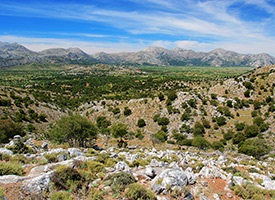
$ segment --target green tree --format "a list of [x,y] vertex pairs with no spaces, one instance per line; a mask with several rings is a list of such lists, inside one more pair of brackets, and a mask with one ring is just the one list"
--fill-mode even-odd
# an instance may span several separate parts
[[243,84],[246,88],[247,89],[251,90],[254,89],[254,88],[251,82],[244,82]]
[[146,123],[144,119],[139,119],[137,124],[139,128],[141,128],[147,125],[146,124]]
[[162,130],[161,130],[156,133],[151,136],[159,141],[159,142],[164,143],[167,139],[168,137],[166,133]]
[[240,146],[238,150],[239,153],[243,153],[247,155],[252,156],[258,159],[262,156],[268,153],[269,153],[270,149],[267,144],[267,143],[264,139],[254,138],[255,139],[251,139],[244,141],[246,142],[240,143]]
[[222,116],[218,117],[217,116],[216,121],[219,126],[222,126],[226,124],[226,118]]
[[21,125],[13,122],[9,119],[1,119],[0,122],[0,143],[6,143],[10,141],[8,140],[12,138],[16,135],[24,136],[25,134]]
[[107,120],[106,116],[99,116],[98,118],[97,116],[96,123],[97,123],[97,127],[101,129],[105,129],[109,127],[111,124],[112,123],[108,120]]
[[253,124],[254,125],[247,125],[244,129],[244,133],[247,138],[254,137],[258,135],[259,133],[259,127],[257,125]]
[[193,132],[194,134],[194,136],[201,136],[205,134],[205,129],[203,125],[199,122],[197,121],[194,126]]
[[165,99],[165,95],[164,97],[163,93],[159,93],[158,97],[160,101],[166,100]]
[[61,117],[61,119],[57,121],[53,128],[49,131],[48,135],[50,139],[58,143],[61,143],[68,142],[70,146],[75,146],[86,147],[91,140],[96,139],[98,132],[97,127],[86,118],[80,115],[71,114],[73,115],[65,116]]
[[233,144],[238,144],[242,142],[247,139],[247,138],[243,132],[239,132],[235,134],[232,138]]
[[163,126],[167,125],[171,122],[170,121],[167,117],[162,117],[158,119],[158,125]]
[[244,92],[244,96],[248,98],[250,97],[250,90],[249,89]]
[[235,125],[237,131],[242,131],[245,127],[245,123],[242,122],[238,123],[240,122],[236,122]]
[[122,139],[128,132],[127,127],[127,125],[120,122],[119,123],[113,124],[111,127],[111,134],[114,138],[118,138]]
[[128,107],[125,107],[124,110],[124,114],[125,116],[129,116],[133,113],[132,112]]
[[199,148],[200,149],[206,149],[210,147],[210,143],[204,138],[200,136],[197,136],[193,139],[192,144],[192,145]]
[[168,99],[172,101],[173,101],[177,98],[177,94],[176,91],[171,91],[168,95]]

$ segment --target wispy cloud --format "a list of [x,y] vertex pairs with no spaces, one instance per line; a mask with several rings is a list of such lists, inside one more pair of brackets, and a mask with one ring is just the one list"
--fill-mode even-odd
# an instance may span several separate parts
[[[139,9],[128,11],[110,6],[98,4],[62,3],[46,3],[32,2],[28,4],[20,3],[0,3],[0,14],[11,16],[19,16],[81,21],[92,27],[94,23],[99,23],[103,26],[108,27],[111,33],[105,34],[88,32],[82,33],[65,33],[62,35],[92,38],[99,38],[104,39],[116,38],[117,45],[120,49],[121,43],[130,45],[130,50],[137,46],[141,47],[139,40],[148,44],[160,44],[171,47],[178,46],[206,49],[220,45],[224,48],[229,47],[239,51],[255,52],[259,50],[263,51],[265,45],[268,53],[275,55],[275,51],[270,47],[270,43],[275,41],[274,33],[275,29],[274,20],[275,22],[275,6],[267,2],[271,0],[234,0],[230,1],[224,0],[210,0],[206,1],[194,0],[146,0],[142,1],[134,0],[128,0],[140,5]],[[241,15],[243,9],[235,6],[233,10],[231,6],[239,3],[246,5],[253,5],[269,14],[260,16],[261,21],[245,20]],[[112,28],[123,31],[125,35],[112,34]],[[106,41],[105,43],[114,46],[115,42],[110,42]]]

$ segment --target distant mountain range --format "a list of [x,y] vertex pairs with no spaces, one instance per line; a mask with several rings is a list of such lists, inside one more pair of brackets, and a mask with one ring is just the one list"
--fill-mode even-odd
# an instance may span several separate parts
[[112,53],[106,53],[102,52],[90,55],[77,48],[71,48],[67,49],[59,48],[49,49],[39,52],[34,52],[19,44],[15,43],[6,43],[0,42],[0,67],[7,67],[37,63],[43,64],[45,63],[68,64],[78,64],[87,65],[99,63],[105,64],[124,65],[147,65],[170,66],[214,66],[218,67],[227,66],[246,66],[257,67],[275,64],[275,58],[265,53],[259,54],[240,54],[235,52],[222,49],[219,48],[209,52],[195,52],[195,51],[178,48],[170,50],[160,47],[150,47],[138,52]]

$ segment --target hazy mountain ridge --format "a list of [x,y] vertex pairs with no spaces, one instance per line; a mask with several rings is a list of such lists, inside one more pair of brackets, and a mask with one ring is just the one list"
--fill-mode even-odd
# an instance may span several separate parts
[[33,63],[47,63],[70,64],[94,64],[96,63],[122,65],[147,65],[170,66],[214,66],[218,67],[227,66],[246,66],[257,67],[275,64],[275,58],[265,53],[257,54],[241,54],[219,48],[209,52],[195,52],[195,51],[177,48],[170,50],[160,47],[149,47],[141,51],[135,52],[109,53],[102,52],[91,55],[88,54],[78,48],[70,48],[66,49],[62,48],[56,48],[44,50],[40,52],[35,52],[28,49],[23,46],[16,43],[4,43],[0,42],[0,67],[9,67],[17,65],[23,65]]

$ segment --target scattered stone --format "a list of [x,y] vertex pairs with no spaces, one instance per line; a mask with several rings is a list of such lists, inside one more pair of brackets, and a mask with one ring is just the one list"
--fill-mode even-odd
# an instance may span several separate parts
[[52,149],[47,152],[47,154],[53,154],[64,153],[68,153],[68,151],[62,148],[55,148],[57,149]]
[[217,167],[213,166],[211,167],[203,167],[199,173],[199,176],[207,178],[220,178],[226,180],[227,175],[226,177],[225,173],[221,172],[223,171]]
[[13,138],[13,140],[17,141],[21,139],[21,136],[19,135],[15,135]]
[[162,193],[167,187],[169,185],[173,191],[176,188],[181,188],[187,185],[188,183],[188,179],[186,175],[181,169],[177,168],[173,169],[167,169],[163,171],[157,176],[153,179],[152,184],[153,191],[154,191],[158,194]]
[[160,161],[155,160],[157,159],[152,159],[150,163],[150,166],[153,167],[164,167],[168,166],[168,163],[167,163]]
[[203,194],[200,194],[199,199],[200,200],[209,200],[208,197]]
[[220,200],[220,198],[218,194],[214,193],[213,196],[213,200]]
[[48,148],[49,146],[47,142],[43,142],[43,145],[42,143],[41,147],[44,151],[48,151]]
[[229,192],[226,194],[227,198],[233,198],[233,197],[232,193]]
[[150,177],[152,179],[156,176],[156,172],[155,169],[151,168],[153,167],[147,166],[145,170],[145,172],[146,176]]
[[0,148],[0,154],[6,154],[12,156],[13,154],[13,152],[12,151],[5,148]]
[[74,157],[83,156],[85,157],[85,155],[80,149],[76,148],[69,148],[68,151],[70,155],[70,157]]
[[246,183],[247,182],[243,177],[237,176],[233,176],[233,184],[237,185],[241,185],[240,186]]
[[194,196],[190,193],[189,193],[182,199],[185,200],[194,200]]
[[121,161],[117,163],[114,167],[115,171],[118,172],[123,171],[127,173],[132,174],[131,169],[125,162]]
[[53,176],[53,171],[46,173],[31,179],[23,181],[22,186],[23,191],[28,194],[36,194],[38,195],[45,191],[45,192],[49,192],[50,185],[52,174]]
[[58,162],[60,162],[64,161],[68,159],[68,154],[60,154],[60,156],[59,154],[57,158]]

